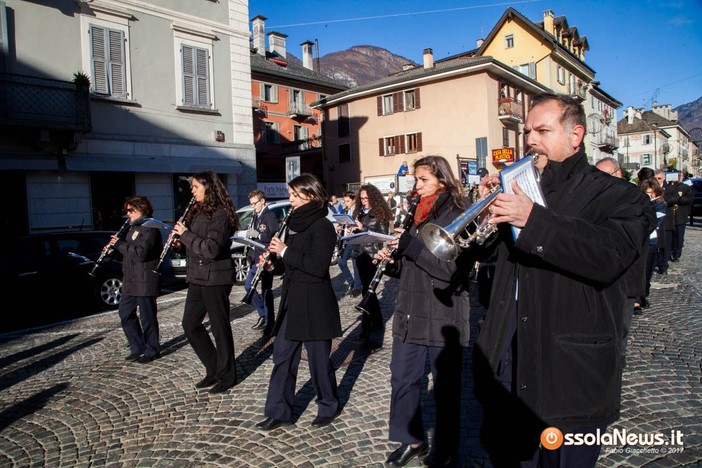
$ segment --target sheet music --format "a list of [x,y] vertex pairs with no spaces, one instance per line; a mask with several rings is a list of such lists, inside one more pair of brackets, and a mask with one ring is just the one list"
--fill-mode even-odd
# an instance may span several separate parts
[[390,241],[394,239],[394,235],[388,235],[373,231],[367,231],[345,236],[340,239],[341,241],[345,241],[347,245],[366,244],[371,243],[382,242],[386,242]]
[[334,214],[333,216],[335,220],[336,223],[343,225],[356,225],[356,220],[351,216],[347,214]]
[[[521,189],[531,200],[540,205],[546,207],[545,198],[536,177],[536,171],[533,164],[533,156],[530,155],[507,167],[500,172],[501,187],[504,193],[513,194],[512,181],[516,181]],[[515,241],[522,229],[512,226]]]

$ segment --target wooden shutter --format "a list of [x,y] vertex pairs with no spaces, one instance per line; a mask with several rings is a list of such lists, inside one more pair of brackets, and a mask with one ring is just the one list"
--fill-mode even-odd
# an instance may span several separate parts
[[417,152],[423,151],[422,150],[422,134],[423,133],[419,132],[415,135],[417,135],[416,142],[417,148]]
[[393,111],[394,113],[403,112],[404,110],[403,93],[401,92],[397,92],[392,94],[393,100]]
[[182,44],[181,47],[183,80],[183,92],[182,103],[186,106],[195,106],[195,75],[194,52],[193,48]]
[[396,143],[397,149],[396,154],[400,154],[405,153],[405,135],[399,135],[395,137],[396,139]]
[[199,107],[210,108],[209,78],[208,61],[208,51],[205,49],[197,48],[195,50],[196,78],[197,100],[196,105]]
[[107,44],[105,38],[106,32],[105,28],[92,25],[90,27],[90,39],[93,86],[94,92],[102,94],[109,94],[107,72],[107,64],[106,60],[107,54]]
[[383,98],[382,96],[378,96],[377,99],[377,115],[379,116],[383,115]]
[[384,138],[379,138],[379,156],[383,156],[385,155],[384,146]]
[[108,29],[109,53],[109,91],[112,96],[126,97],[125,75],[124,31]]
[[415,109],[420,109],[420,90],[421,89],[417,88],[415,90]]

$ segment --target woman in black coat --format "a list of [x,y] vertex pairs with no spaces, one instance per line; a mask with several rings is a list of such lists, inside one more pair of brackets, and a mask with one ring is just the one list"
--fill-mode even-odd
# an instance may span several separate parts
[[[285,268],[279,309],[273,332],[275,336],[273,355],[273,366],[264,413],[267,418],[256,426],[260,429],[266,431],[292,422],[292,411],[302,347],[306,349],[312,383],[317,395],[318,412],[312,426],[324,426],[330,424],[339,413],[339,402],[335,372],[330,360],[332,339],[341,335],[341,327],[338,303],[332,287],[329,271],[332,255],[336,242],[335,228],[327,218],[327,194],[318,179],[310,174],[302,174],[288,183],[289,198],[293,211],[288,220],[288,236],[284,242],[276,236],[271,240],[268,250],[281,258]],[[272,268],[270,261],[263,267]]]
[[[428,250],[418,232],[430,222],[445,227],[463,213],[466,204],[460,184],[453,175],[449,163],[441,156],[426,156],[414,162],[415,190],[420,199],[414,217],[414,224],[390,245],[397,245],[397,260],[391,263],[388,274],[399,277],[400,281],[392,328],[391,391],[389,438],[401,444],[388,458],[386,463],[393,466],[403,466],[413,458],[428,453],[428,446],[422,421],[420,400],[427,359],[430,365],[436,409],[436,424],[432,458],[425,463],[431,466],[442,466],[454,461],[459,447],[461,380],[463,347],[468,345],[470,329],[469,308],[469,274],[474,264],[472,249],[462,250],[456,260],[448,262],[440,260]],[[375,258],[387,258],[388,250],[384,248]]]
[[[212,387],[209,393],[223,393],[237,383],[233,337],[229,319],[230,305],[229,297],[234,280],[234,268],[230,253],[230,238],[239,228],[239,219],[232,201],[223,184],[215,173],[208,171],[193,175],[191,192],[198,203],[184,223],[178,222],[173,231],[179,236],[178,243],[186,247],[187,257],[187,280],[189,284],[182,323],[185,335],[207,371],[205,377],[196,384],[196,388]],[[203,323],[206,315],[209,319],[215,343],[213,344]]]
[[[359,195],[356,200],[357,226],[356,232],[371,231],[388,235],[391,223],[395,220],[393,213],[377,187],[371,184],[361,185]],[[362,293],[364,297],[377,270],[377,266],[373,263],[375,254],[384,247],[382,243],[368,243],[354,246],[354,256],[356,260],[362,287]],[[370,332],[383,329],[383,321],[380,306],[376,295],[371,295],[366,307],[368,314],[363,314],[361,323],[362,327],[361,337],[363,341],[369,340]]]

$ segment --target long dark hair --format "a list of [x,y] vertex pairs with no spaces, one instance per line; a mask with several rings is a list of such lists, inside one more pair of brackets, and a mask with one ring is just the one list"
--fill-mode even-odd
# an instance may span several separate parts
[[364,184],[359,189],[357,198],[356,196],[356,208],[355,213],[360,213],[363,206],[361,199],[361,192],[365,191],[368,197],[370,206],[374,216],[380,223],[384,224],[394,220],[394,215],[385,199],[380,191],[375,185],[369,184]]
[[467,207],[467,203],[464,197],[464,192],[460,183],[455,177],[447,160],[441,156],[431,155],[418,159],[413,165],[415,175],[418,167],[422,166],[427,167],[432,174],[444,185],[446,191],[449,195],[452,203],[455,207],[462,210]]
[[239,230],[240,225],[239,218],[232,200],[220,178],[213,171],[205,171],[193,175],[193,179],[197,180],[205,189],[205,198],[198,208],[210,219],[217,208],[222,207],[227,215],[234,231]]
[[288,186],[295,192],[309,198],[320,208],[327,205],[328,195],[322,184],[317,177],[309,173],[304,173],[288,182]]

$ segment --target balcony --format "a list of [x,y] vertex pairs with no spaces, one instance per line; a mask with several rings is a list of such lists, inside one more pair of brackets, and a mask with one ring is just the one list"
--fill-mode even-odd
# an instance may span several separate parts
[[571,87],[570,93],[571,97],[579,101],[584,101],[587,97],[587,86],[583,84],[580,85]]
[[322,142],[321,138],[316,137],[312,137],[312,138],[297,140],[291,142],[281,143],[281,154],[288,154],[302,152],[319,149],[322,147]]
[[498,110],[498,117],[502,122],[519,123],[523,122],[523,107],[522,102],[510,97],[503,97],[499,99]]
[[619,146],[618,140],[614,134],[604,134],[600,133],[595,135],[593,142],[594,145],[602,151],[610,153],[617,149]]
[[311,107],[305,105],[300,103],[294,102],[290,104],[288,113],[289,117],[294,119],[297,118],[305,118],[309,117],[313,115],[313,111]]
[[78,133],[86,133],[91,131],[90,97],[88,87],[77,89],[75,83],[28,76],[9,74],[0,74],[0,127],[18,127],[48,130],[70,131]]

